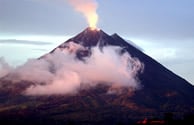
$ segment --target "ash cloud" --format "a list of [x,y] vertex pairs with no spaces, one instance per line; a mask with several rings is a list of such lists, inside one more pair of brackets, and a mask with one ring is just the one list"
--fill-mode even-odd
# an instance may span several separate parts
[[45,95],[60,94],[58,95],[67,94],[72,94],[77,93],[81,86],[86,86],[93,87],[100,83],[108,85],[112,87],[126,87],[131,88],[134,90],[138,89],[140,86],[137,76],[138,72],[143,71],[143,64],[136,58],[132,58],[128,53],[120,54],[119,52],[122,48],[110,46],[104,47],[102,51],[99,47],[95,47],[91,49],[91,56],[87,57],[83,57],[83,60],[79,60],[76,55],[76,52],[88,49],[73,42],[65,43],[66,48],[58,48],[54,50],[52,54],[48,54],[39,59],[32,59],[25,63],[24,65],[20,66],[9,72],[7,79],[12,79],[13,82],[17,84],[20,81],[32,81],[34,84],[28,87],[24,92],[25,95]]

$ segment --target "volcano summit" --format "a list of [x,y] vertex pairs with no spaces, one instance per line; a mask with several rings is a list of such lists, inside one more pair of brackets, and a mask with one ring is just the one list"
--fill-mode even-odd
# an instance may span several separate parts
[[50,52],[37,59],[29,61],[0,79],[0,121],[9,123],[10,122],[21,124],[31,123],[36,124],[116,124],[120,123],[127,124],[146,118],[163,118],[165,113],[173,113],[175,118],[182,118],[185,114],[194,113],[194,87],[184,79],[175,74],[153,59],[132,45],[127,42],[118,35],[114,34],[110,36],[101,30],[86,28],[85,30],[74,37],[61,44]]

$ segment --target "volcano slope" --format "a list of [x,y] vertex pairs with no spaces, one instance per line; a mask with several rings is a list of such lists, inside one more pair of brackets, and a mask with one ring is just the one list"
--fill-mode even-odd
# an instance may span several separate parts
[[[128,52],[134,59],[138,59],[142,64],[136,75],[136,79],[140,84],[138,88],[134,90],[129,87],[113,87],[108,84],[99,83],[94,86],[88,87],[84,85],[83,89],[79,89],[76,93],[58,94],[52,94],[40,95],[35,93],[26,95],[24,91],[31,86],[36,85],[35,81],[31,80],[22,80],[13,82],[17,77],[13,76],[13,74],[9,74],[0,79],[0,122],[3,122],[11,124],[117,124],[121,123],[125,124],[132,123],[145,118],[163,118],[165,113],[172,113],[175,118],[182,118],[185,114],[194,113],[194,87],[184,79],[175,74],[153,59],[132,45],[127,42],[118,35],[114,34],[110,36],[101,30],[91,30],[90,28],[86,28],[85,30],[74,37],[61,44],[50,52],[37,59],[38,61],[43,60],[57,51],[67,50],[75,54],[75,59],[85,63],[86,58],[91,58],[93,53],[92,49],[96,47],[103,52],[109,46],[117,47],[121,48],[118,53],[121,55]],[[73,49],[68,45],[73,45],[80,46],[85,49]],[[50,72],[55,73],[55,68],[50,67]],[[47,83],[39,83],[44,86]],[[112,92],[109,90],[115,90]]]

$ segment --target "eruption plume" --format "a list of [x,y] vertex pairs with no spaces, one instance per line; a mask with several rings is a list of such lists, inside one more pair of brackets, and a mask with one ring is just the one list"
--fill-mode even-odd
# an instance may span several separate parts
[[96,11],[97,9],[97,2],[94,0],[68,0],[68,1],[75,9],[77,11],[83,14],[87,20],[88,23],[91,28],[92,29],[96,29],[97,22],[98,20],[98,16]]

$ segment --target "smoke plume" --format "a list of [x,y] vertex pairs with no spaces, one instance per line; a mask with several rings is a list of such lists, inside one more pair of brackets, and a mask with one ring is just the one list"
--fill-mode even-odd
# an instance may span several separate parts
[[139,87],[139,83],[137,79],[137,74],[143,67],[142,63],[137,59],[131,57],[128,53],[120,54],[121,47],[106,46],[102,51],[99,47],[95,47],[91,49],[91,56],[87,57],[84,57],[84,61],[80,60],[76,57],[76,52],[86,49],[82,46],[73,42],[68,42],[70,43],[66,43],[67,48],[58,48],[51,54],[46,55],[42,58],[38,60],[36,59],[32,59],[27,62],[23,65],[18,67],[12,71],[10,73],[7,77],[7,79],[11,79],[16,85],[20,81],[30,81],[34,84],[30,86],[23,92],[27,95],[41,95],[64,94],[70,94],[78,92],[81,86],[86,86],[93,87],[100,83],[114,87],[127,87],[131,88],[135,90]]
[[87,20],[89,24],[89,26],[95,28],[98,20],[98,16],[96,11],[97,9],[97,2],[94,0],[68,0],[68,1],[75,9],[77,11],[83,14]]

